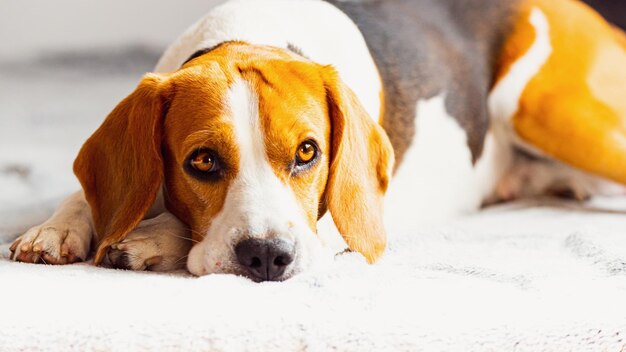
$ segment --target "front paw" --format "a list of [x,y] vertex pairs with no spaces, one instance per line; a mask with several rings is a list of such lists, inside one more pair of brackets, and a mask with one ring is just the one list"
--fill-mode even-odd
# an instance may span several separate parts
[[186,259],[191,247],[191,242],[185,226],[171,214],[163,213],[157,217],[149,220],[142,221],[122,242],[114,244],[110,247],[104,260],[104,264],[115,268],[141,271],[145,270],[162,272],[182,269],[186,268]]
[[89,252],[92,232],[91,227],[88,223],[80,221],[49,221],[39,226],[33,227],[24,234],[16,239],[10,247],[11,254],[10,259],[21,262],[51,264],[68,264],[83,261],[87,258]]

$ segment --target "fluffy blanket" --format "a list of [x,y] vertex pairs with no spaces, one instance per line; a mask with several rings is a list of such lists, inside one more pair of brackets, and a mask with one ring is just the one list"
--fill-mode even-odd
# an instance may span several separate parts
[[[96,55],[103,62],[131,61],[148,63],[120,72],[118,63],[114,70],[74,64],[94,60],[75,55],[0,65],[0,271],[0,351],[275,351],[279,350],[400,351],[438,350],[455,351],[625,351],[626,343],[626,214],[593,210],[594,203],[582,209],[563,204],[527,203],[491,209],[466,218],[406,233],[390,233],[389,250],[379,264],[368,266],[358,254],[339,255],[328,270],[302,275],[283,283],[253,283],[243,278],[221,274],[199,278],[180,273],[166,275],[101,269],[88,264],[49,266],[9,262],[8,245],[18,232],[48,216],[58,198],[79,187],[71,173],[71,163],[80,145],[114,105],[136,85],[138,72],[147,71],[159,53],[132,49],[128,52],[104,51]],[[594,205],[626,210],[626,205],[606,200]]]

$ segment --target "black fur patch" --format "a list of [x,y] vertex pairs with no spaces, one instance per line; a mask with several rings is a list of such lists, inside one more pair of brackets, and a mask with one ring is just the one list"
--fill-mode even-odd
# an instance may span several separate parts
[[129,270],[131,269],[129,257],[129,253],[123,252],[113,264],[113,268],[120,269]]
[[357,25],[364,36],[382,78],[384,90],[384,109],[383,126],[389,136],[396,153],[396,167],[400,165],[403,155],[412,143],[415,132],[416,101],[446,93],[446,109],[466,132],[469,146],[474,162],[480,157],[489,123],[487,99],[495,74],[495,64],[518,7],[518,0],[384,0],[350,1],[327,0],[347,14]]
[[305,58],[309,59],[303,52],[301,48],[297,46],[292,43],[287,43],[287,49],[292,52],[296,54]]
[[230,43],[237,42],[235,41],[224,41],[214,46],[209,48],[201,49],[195,52],[186,60],[185,60],[181,66],[183,66],[194,59],[204,55],[220,47],[225,44]]
[[206,54],[214,49],[214,47],[212,48],[202,49],[197,51],[194,53],[186,60],[184,62],[181,66],[183,66],[192,60]]

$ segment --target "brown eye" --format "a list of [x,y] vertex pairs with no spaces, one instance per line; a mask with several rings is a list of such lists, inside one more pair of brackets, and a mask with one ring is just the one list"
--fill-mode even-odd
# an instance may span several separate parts
[[206,151],[202,151],[196,154],[190,161],[192,167],[197,170],[203,172],[212,172],[215,167],[215,160],[213,156],[210,152]]
[[205,148],[200,148],[192,153],[186,160],[184,167],[187,173],[196,178],[203,181],[217,181],[223,177],[223,173],[221,161],[217,154],[212,150]]
[[296,165],[301,166],[311,163],[316,157],[318,152],[317,147],[315,143],[311,141],[308,141],[301,143],[297,150],[296,159]]

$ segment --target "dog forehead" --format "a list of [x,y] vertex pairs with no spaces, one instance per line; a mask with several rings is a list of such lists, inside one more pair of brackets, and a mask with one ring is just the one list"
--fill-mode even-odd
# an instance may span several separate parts
[[222,50],[193,59],[171,78],[175,89],[174,98],[170,106],[166,127],[168,134],[179,140],[198,130],[224,130],[225,126],[233,123],[229,95],[233,86],[242,80],[254,92],[263,130],[269,137],[298,139],[300,134],[315,130],[323,139],[328,125],[326,93],[320,71],[322,66],[300,59],[295,60],[291,55],[279,55],[273,52],[278,49],[261,47],[258,51],[246,46],[238,53]]
[[[226,42],[186,62],[181,69],[182,75],[190,83],[196,83],[199,79],[203,85],[227,87],[242,79],[253,83],[254,89],[263,87],[275,90],[280,93],[289,93],[290,98],[314,95],[320,97],[325,95],[322,77],[323,66],[313,62],[287,49],[260,45],[254,45],[242,42]],[[219,90],[224,94],[224,89]]]
[[312,83],[315,79],[308,80],[305,73],[298,74],[293,71],[285,72],[279,69],[266,68],[265,70],[252,74],[258,76],[263,75],[263,78],[248,78],[253,84],[253,88],[259,98],[260,117],[264,120],[266,128],[276,127],[281,128],[289,126],[300,127],[313,124],[320,125],[327,120],[327,110],[326,97],[323,83]]
[[220,70],[204,68],[196,68],[192,72],[188,71],[176,74],[171,79],[171,84],[174,88],[173,98],[169,103],[164,123],[164,132],[165,138],[168,142],[182,148],[181,153],[193,145],[196,147],[211,136],[205,134],[218,133],[227,136],[232,126],[228,117],[228,104],[226,100],[229,86],[226,78]]

